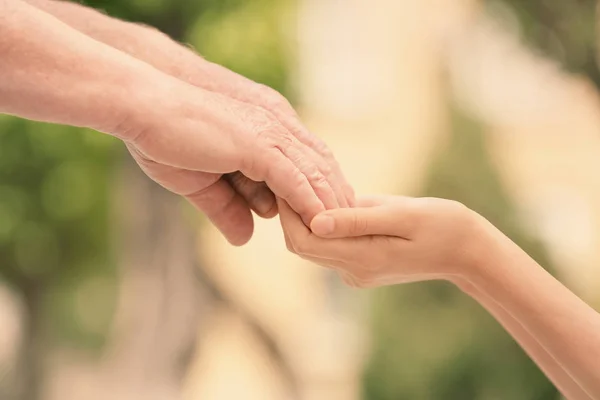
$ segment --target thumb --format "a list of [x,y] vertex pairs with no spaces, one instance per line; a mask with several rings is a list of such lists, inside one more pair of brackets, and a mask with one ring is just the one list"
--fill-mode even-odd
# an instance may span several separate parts
[[210,186],[194,193],[186,195],[185,198],[206,215],[232,245],[241,246],[247,243],[252,236],[254,227],[252,214],[246,201],[237,193],[233,189],[225,180],[219,180]]
[[409,213],[403,214],[395,207],[387,205],[382,206],[358,208],[343,208],[325,211],[319,214],[311,221],[310,228],[315,235],[325,238],[338,238],[377,235],[405,237],[409,232],[408,221]]

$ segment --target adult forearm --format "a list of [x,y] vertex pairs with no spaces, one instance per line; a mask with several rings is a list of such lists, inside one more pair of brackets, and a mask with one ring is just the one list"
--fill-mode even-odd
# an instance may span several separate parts
[[[25,0],[39,8],[54,15],[65,23],[98,41],[102,42],[134,57],[152,66],[162,72],[188,84],[241,102],[253,109],[252,113],[268,113],[268,118],[275,118],[277,123],[299,140],[308,150],[318,158],[325,160],[325,164],[321,164],[327,175],[335,178],[334,188],[341,206],[354,203],[354,195],[351,186],[347,183],[339,166],[326,144],[305,127],[292,106],[281,94],[266,86],[259,84],[217,64],[205,60],[190,48],[182,45],[153,28],[112,18],[91,8],[68,2],[52,0]],[[326,200],[327,204],[332,204],[330,200]]]
[[574,400],[593,400],[563,368],[539,343],[518,321],[490,297],[466,280],[457,280],[455,282],[460,289],[474,299],[492,315],[516,341],[527,354],[531,358],[567,399]]
[[555,279],[513,243],[490,227],[486,255],[481,258],[480,266],[470,279],[477,288],[496,302],[520,324],[551,355],[591,398],[600,400],[600,370],[598,362],[600,358],[600,315]]
[[0,112],[37,120],[87,127],[109,133],[118,134],[117,129],[143,111],[143,105],[152,103],[146,98],[160,86],[159,72],[147,65],[112,48],[94,40],[69,27],[50,15],[24,2],[8,0],[2,0],[0,18],[0,108]]
[[[97,10],[73,2],[58,0],[25,0],[30,4],[54,16],[75,29],[97,40],[115,48],[149,64],[161,71],[195,86],[220,92],[242,100],[246,100],[236,88],[241,82],[248,83],[247,79],[224,68],[205,60],[191,49],[178,43],[154,28],[140,24],[121,20],[109,16]],[[227,79],[217,79],[223,77]]]

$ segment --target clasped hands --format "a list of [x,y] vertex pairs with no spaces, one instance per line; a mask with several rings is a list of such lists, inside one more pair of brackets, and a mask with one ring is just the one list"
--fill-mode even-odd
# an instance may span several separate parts
[[455,282],[469,279],[476,269],[483,246],[477,246],[478,240],[487,236],[484,219],[458,202],[435,198],[414,198],[394,196],[370,196],[357,199],[357,207],[328,210],[317,215],[307,227],[296,213],[283,200],[278,199],[280,218],[288,249],[303,258],[322,266],[336,270],[347,285],[360,288],[366,288],[418,281],[442,279]]
[[[269,111],[206,92],[213,97],[208,104],[212,111],[204,115],[220,130],[208,125],[202,126],[188,107],[168,109],[170,127],[157,130],[145,130],[126,141],[128,147],[145,172],[168,189],[181,194],[207,215],[232,244],[241,245],[250,239],[253,227],[251,209],[261,217],[272,217],[279,213],[289,250],[310,261],[339,271],[342,278],[349,286],[369,287],[428,279],[448,279],[463,275],[474,261],[477,251],[471,239],[477,229],[477,215],[458,203],[440,199],[385,196],[354,199],[353,191],[327,147],[302,127],[294,116],[287,121],[295,121],[287,127]],[[280,101],[290,115],[292,107]],[[206,104],[199,104],[197,109],[208,108]]]
[[255,104],[235,99],[225,95],[174,82],[164,99],[181,99],[177,102],[156,100],[159,104],[155,114],[147,119],[143,128],[127,129],[116,134],[124,139],[132,155],[148,175],[168,189],[183,196],[204,213],[232,244],[241,245],[249,240],[253,231],[252,211],[262,217],[271,218],[279,213],[289,250],[310,261],[339,271],[344,282],[353,287],[368,287],[431,279],[460,279],[475,265],[480,252],[477,245],[485,230],[482,218],[459,203],[443,199],[384,196],[355,199],[353,190],[344,177],[330,150],[301,124],[293,109],[282,96],[272,90],[243,80],[237,95],[254,100]]
[[133,156],[147,174],[168,189],[185,197],[208,217],[232,244],[241,245],[249,240],[253,231],[252,209],[259,216],[270,218],[279,213],[289,250],[306,259],[326,267],[336,269],[347,284],[356,287],[370,287],[418,280],[459,278],[468,272],[478,254],[475,237],[481,237],[482,218],[459,203],[443,199],[384,196],[355,199],[353,191],[327,146],[303,127],[290,105],[276,92],[248,83],[244,90],[252,90],[271,100],[267,106],[254,105],[216,93],[178,84],[171,88],[168,99],[182,99],[180,103],[162,102],[155,115],[147,119],[144,129],[126,130],[121,134]]

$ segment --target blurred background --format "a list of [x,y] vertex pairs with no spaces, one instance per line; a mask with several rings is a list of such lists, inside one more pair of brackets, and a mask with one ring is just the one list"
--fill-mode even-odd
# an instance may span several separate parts
[[[253,241],[243,248],[231,248],[197,212],[147,179],[128,158],[121,143],[102,134],[74,128],[36,123],[0,115],[0,400],[182,399],[409,400],[555,400],[561,396],[502,328],[473,301],[448,284],[429,282],[365,291],[344,288],[337,276],[287,254],[277,221],[259,221]],[[88,0],[88,4],[120,18],[150,24],[197,49],[203,56],[283,92],[297,107],[309,128],[328,141],[358,192],[437,196],[459,200],[487,217],[586,301],[600,308],[600,75],[596,58],[595,1],[491,0]]]

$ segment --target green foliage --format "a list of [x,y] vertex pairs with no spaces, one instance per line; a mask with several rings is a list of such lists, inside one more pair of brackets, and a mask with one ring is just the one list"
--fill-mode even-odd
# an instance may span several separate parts
[[[475,302],[447,283],[432,282],[387,288],[376,292],[373,304],[373,321],[374,347],[373,354],[365,375],[365,398],[371,400],[428,399],[461,400],[476,399],[547,400],[559,398],[557,392],[535,365],[492,317]],[[454,115],[453,129],[448,146],[444,147],[431,167],[422,195],[458,200],[486,217],[543,265],[549,265],[549,261],[540,243],[523,233],[519,226],[513,205],[504,189],[487,152],[482,126],[457,111]]]
[[[37,309],[31,311],[47,317],[46,321],[57,321],[56,316],[64,313],[75,315],[78,303],[67,303],[67,309],[57,310],[47,296],[53,293],[60,296],[77,289],[79,282],[96,277],[107,279],[115,275],[109,250],[108,217],[109,185],[116,142],[108,137],[80,129],[40,124],[5,116],[0,119],[1,142],[0,174],[0,276],[22,292],[26,305]],[[42,326],[60,336],[68,332],[67,338],[76,339],[88,344],[99,343],[100,331],[91,332],[77,325],[77,318],[70,318],[71,324],[53,323]],[[103,304],[109,311],[113,306],[108,298]],[[30,303],[34,297],[38,299],[35,305]]]
[[225,66],[251,79],[265,84],[283,92],[286,90],[286,75],[289,68],[287,62],[288,56],[285,52],[285,38],[281,33],[281,27],[283,23],[287,4],[283,2],[266,1],[242,2],[236,7],[226,12],[213,11],[204,13],[193,25],[187,37],[192,44],[209,60]]
[[255,81],[268,85],[287,95],[287,74],[289,67],[290,54],[286,53],[286,39],[281,28],[288,23],[289,10],[295,5],[294,0],[196,0],[192,1],[138,0],[119,1],[109,0],[89,1],[89,5],[106,11],[110,14],[131,21],[141,22],[155,27],[170,35],[174,39],[190,43],[192,47],[209,60],[218,63]]
[[501,4],[508,5],[515,13],[521,26],[524,37],[528,43],[559,62],[570,71],[586,75],[600,88],[600,72],[597,61],[597,45],[595,25],[597,0],[550,1],[546,0],[486,0],[488,5]]
[[[101,345],[109,325],[115,302],[116,274],[110,239],[116,226],[111,224],[111,198],[112,178],[118,173],[116,163],[123,153],[122,147],[117,141],[105,135],[76,128],[38,123],[0,115],[0,278],[15,288],[22,296],[34,325],[42,330],[35,333],[51,344],[62,343],[71,346],[97,347]],[[239,0],[125,0],[96,0],[87,2],[89,6],[103,10],[114,17],[155,26],[178,40],[189,40],[200,53],[249,77],[284,91],[286,84],[285,45],[279,28],[284,11],[290,3],[286,0],[262,0],[250,2]]]

